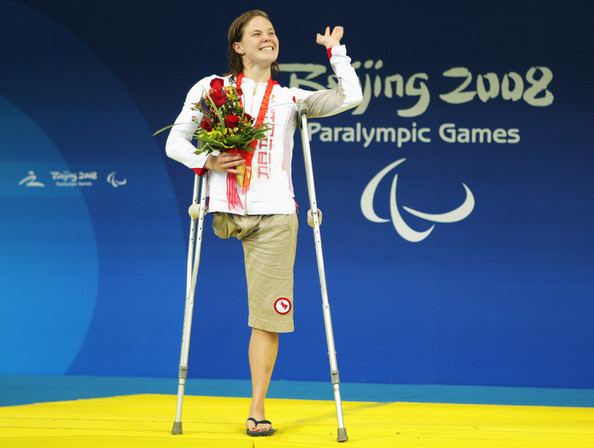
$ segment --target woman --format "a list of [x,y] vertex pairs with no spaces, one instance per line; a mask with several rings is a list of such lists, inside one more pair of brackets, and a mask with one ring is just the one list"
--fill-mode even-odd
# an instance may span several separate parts
[[[338,82],[337,89],[313,92],[300,89],[282,87],[271,78],[278,68],[279,41],[268,15],[261,10],[251,10],[234,19],[228,30],[228,54],[230,71],[223,79],[225,85],[234,84],[240,89],[245,112],[271,126],[266,138],[259,140],[247,165],[251,170],[251,178],[247,190],[228,180],[245,169],[247,161],[241,154],[217,153],[197,155],[191,141],[192,135],[203,118],[192,108],[213,85],[221,83],[215,75],[200,80],[188,93],[185,104],[169,135],[166,146],[167,155],[202,175],[208,170],[209,212],[214,212],[213,229],[220,238],[234,237],[241,239],[244,250],[248,288],[249,324],[252,330],[248,351],[252,384],[252,398],[246,425],[247,434],[253,436],[271,435],[276,431],[265,417],[265,399],[278,351],[279,333],[293,332],[293,270],[298,225],[291,176],[291,159],[299,106],[305,107],[309,117],[332,115],[356,106],[362,101],[362,93],[357,76],[340,41],[343,35],[343,27],[326,28],[325,34],[317,34],[316,42],[326,48]],[[239,199],[230,200],[233,195]]]

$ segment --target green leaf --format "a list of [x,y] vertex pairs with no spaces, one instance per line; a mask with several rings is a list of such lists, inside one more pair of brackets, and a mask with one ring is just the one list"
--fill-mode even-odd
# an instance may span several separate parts
[[176,123],[168,125],[156,131],[152,136],[155,136],[165,131],[166,130],[178,125],[187,124],[192,124],[193,122],[189,123]]

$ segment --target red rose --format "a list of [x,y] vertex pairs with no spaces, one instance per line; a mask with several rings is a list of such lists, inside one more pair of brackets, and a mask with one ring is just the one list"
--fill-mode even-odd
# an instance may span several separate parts
[[240,119],[240,117],[236,115],[231,114],[226,117],[225,118],[225,126],[228,128],[234,128],[238,126]]
[[247,123],[253,123],[253,118],[250,114],[246,113],[244,113],[244,122]]
[[242,96],[243,92],[241,88],[238,88],[236,89],[237,93],[238,96]]
[[217,90],[223,88],[224,84],[224,80],[220,78],[215,78],[211,80],[210,85],[211,88]]
[[210,94],[211,97],[216,106],[219,107],[225,104],[227,98],[224,90],[220,89],[219,90],[215,90],[211,89]]
[[211,131],[212,129],[212,123],[204,117],[203,117],[201,122],[200,125],[201,128],[207,131]]

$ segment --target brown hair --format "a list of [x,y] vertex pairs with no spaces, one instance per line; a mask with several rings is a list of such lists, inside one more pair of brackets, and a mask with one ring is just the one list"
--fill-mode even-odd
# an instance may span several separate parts
[[[235,19],[233,21],[229,27],[227,35],[228,37],[228,53],[227,51],[229,73],[233,77],[234,77],[243,71],[243,64],[241,56],[233,49],[233,44],[242,40],[244,27],[252,18],[260,16],[270,21],[271,21],[267,13],[261,10],[251,10],[244,13]],[[278,63],[276,60],[271,66],[271,74],[273,75],[279,71]]]

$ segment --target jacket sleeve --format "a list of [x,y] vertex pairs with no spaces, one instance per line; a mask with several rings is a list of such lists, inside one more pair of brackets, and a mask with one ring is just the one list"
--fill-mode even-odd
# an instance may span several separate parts
[[198,126],[202,118],[202,114],[197,110],[192,110],[193,105],[201,100],[204,94],[207,78],[205,78],[194,85],[188,93],[181,111],[169,133],[165,147],[167,156],[179,162],[192,169],[199,174],[203,174],[205,171],[204,166],[208,157],[208,154],[195,154],[196,148],[192,142],[192,137]]
[[359,80],[354,69],[351,64],[351,58],[347,55],[345,45],[340,45],[328,49],[329,60],[337,79],[337,87],[328,90],[310,91],[299,89],[292,89],[297,102],[304,105],[310,118],[329,116],[334,115],[359,105],[363,99],[363,95]]

